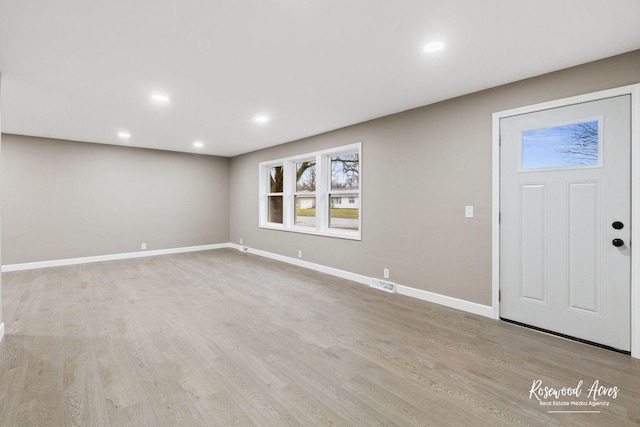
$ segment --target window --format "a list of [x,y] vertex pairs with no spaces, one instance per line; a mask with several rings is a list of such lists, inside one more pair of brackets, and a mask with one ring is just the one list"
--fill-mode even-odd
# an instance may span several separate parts
[[316,223],[316,198],[315,194],[316,188],[316,159],[296,162],[296,175],[295,208],[295,225],[307,227],[315,227]]
[[269,182],[268,205],[268,222],[272,223],[283,224],[283,186],[284,182],[283,177],[283,166],[274,166],[269,168]]
[[601,165],[601,125],[600,120],[592,120],[583,122],[541,129],[527,130],[522,133],[522,170],[534,169],[592,167]]
[[353,206],[343,205],[342,200],[344,195],[348,200],[352,198],[355,199],[359,191],[360,177],[359,171],[360,167],[360,159],[358,154],[353,154],[349,153],[331,157],[331,173],[330,194],[332,202],[329,218],[329,228],[335,229],[352,230],[358,230],[359,216],[359,209]]
[[339,148],[261,163],[260,168],[260,227],[354,239],[361,239],[361,144],[357,143]]

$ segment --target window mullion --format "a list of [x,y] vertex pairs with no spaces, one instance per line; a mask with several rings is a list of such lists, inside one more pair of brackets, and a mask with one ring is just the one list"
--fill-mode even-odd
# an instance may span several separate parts
[[317,169],[316,182],[316,230],[319,232],[325,232],[328,228],[328,194],[327,196],[328,188],[328,178],[327,174],[328,170],[328,166],[327,157],[323,155],[317,155],[316,158]]
[[294,204],[296,179],[295,162],[288,161],[284,163],[284,182],[283,207],[284,221],[283,221],[285,228],[292,228],[294,223]]

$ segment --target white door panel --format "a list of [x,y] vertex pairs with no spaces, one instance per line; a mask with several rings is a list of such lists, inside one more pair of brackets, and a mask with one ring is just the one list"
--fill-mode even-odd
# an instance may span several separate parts
[[[504,318],[624,350],[630,350],[630,148],[630,96],[621,96],[501,119],[501,193],[500,316]],[[611,225],[616,220],[624,224],[623,229],[616,229]],[[613,245],[614,238],[625,242],[620,248]]]

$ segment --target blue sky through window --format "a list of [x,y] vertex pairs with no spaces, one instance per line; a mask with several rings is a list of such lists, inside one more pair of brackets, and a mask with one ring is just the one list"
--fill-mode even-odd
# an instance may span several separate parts
[[522,169],[529,169],[582,166],[589,165],[597,165],[599,154],[598,140],[599,124],[597,120],[593,121],[541,129],[526,131],[522,133]]

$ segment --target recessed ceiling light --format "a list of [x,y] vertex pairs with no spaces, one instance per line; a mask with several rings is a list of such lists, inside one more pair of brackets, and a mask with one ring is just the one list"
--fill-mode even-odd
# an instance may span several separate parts
[[444,43],[442,42],[431,42],[424,47],[424,50],[429,53],[431,53],[439,51],[443,49],[444,47]]
[[199,141],[197,141],[193,143],[194,147],[198,148],[202,148],[204,145],[204,143]]
[[117,134],[120,139],[127,140],[131,137],[131,134],[129,132],[125,131],[119,131],[118,134]]
[[259,115],[254,118],[255,122],[260,124],[264,124],[270,121],[270,119],[268,116],[264,115]]
[[159,104],[165,104],[169,103],[170,99],[167,94],[159,93],[155,93],[151,94],[151,99],[154,103]]

